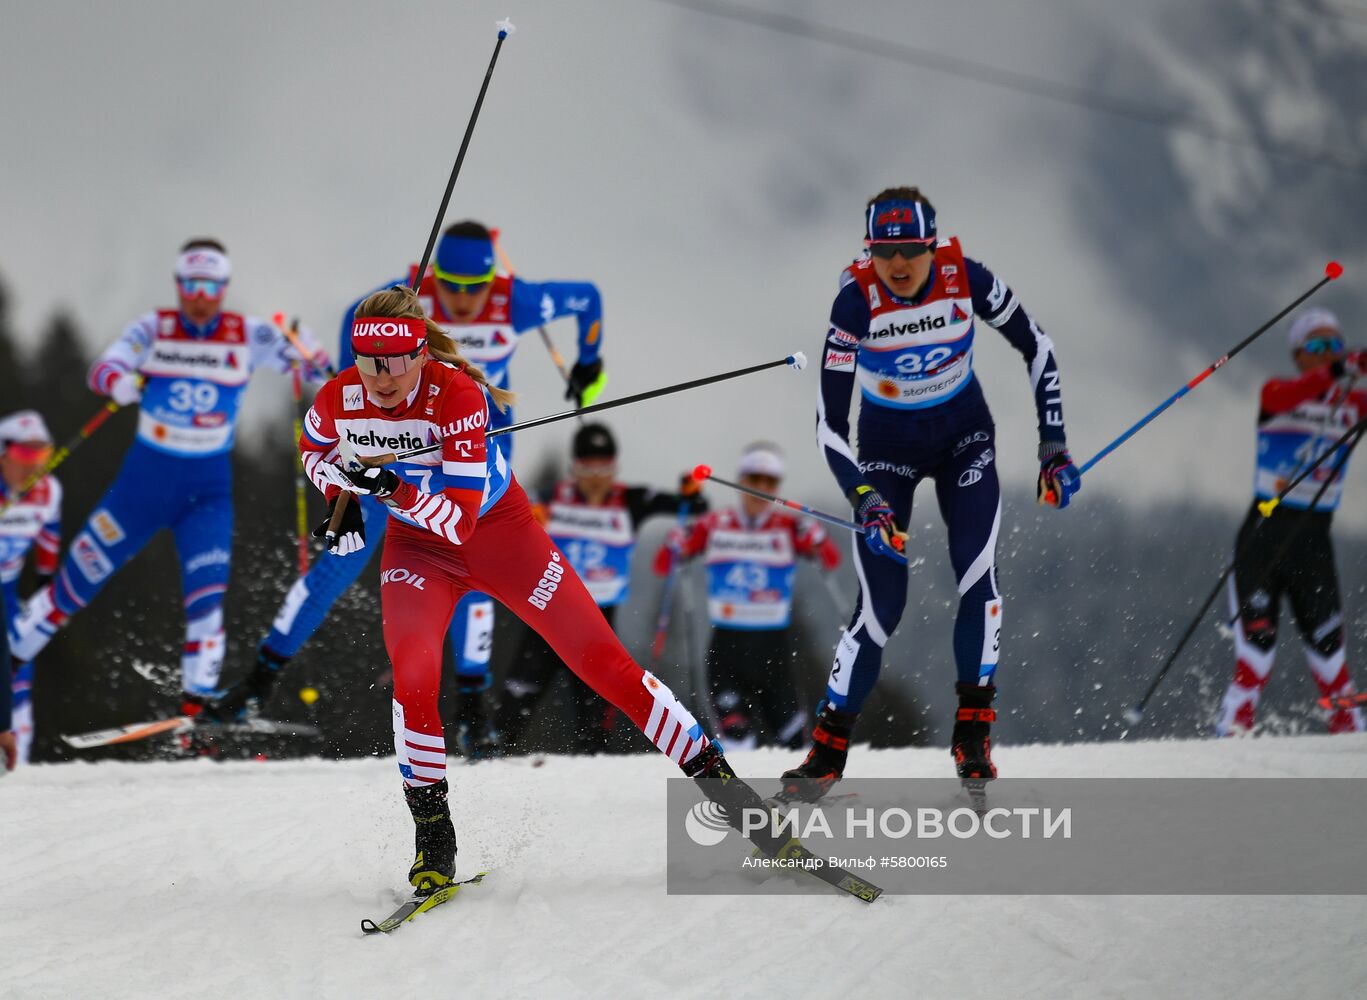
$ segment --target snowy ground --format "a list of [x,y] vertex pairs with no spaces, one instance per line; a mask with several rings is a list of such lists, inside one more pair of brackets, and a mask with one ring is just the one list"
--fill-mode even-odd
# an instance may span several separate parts
[[[520,761],[452,767],[462,871],[495,870],[483,886],[387,938],[362,939],[357,921],[389,910],[411,859],[411,835],[392,761],[58,765],[31,768],[0,781],[0,998],[226,997],[840,997],[1287,997],[1367,996],[1367,901],[1360,897],[886,897],[871,905],[840,897],[670,897],[664,892],[663,760],[646,757],[552,760],[539,769]],[[1001,748],[998,765],[1014,777],[1116,776],[1367,777],[1367,736]],[[949,768],[945,750],[859,751],[853,766],[861,777],[943,777]],[[741,773],[773,777],[793,755],[760,752],[735,756]]]

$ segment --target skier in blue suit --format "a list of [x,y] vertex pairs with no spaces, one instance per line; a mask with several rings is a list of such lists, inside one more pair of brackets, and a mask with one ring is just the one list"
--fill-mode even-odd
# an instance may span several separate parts
[[183,246],[175,267],[179,308],[157,310],[138,317],[94,363],[87,378],[92,389],[124,406],[139,406],[138,433],[115,480],[72,541],[57,576],[28,601],[14,623],[13,656],[21,662],[34,658],[73,614],[89,604],[117,571],[161,529],[172,530],[181,566],[186,631],[181,660],[183,714],[195,714],[217,686],[225,649],[222,607],[230,570],[233,521],[230,456],[242,397],[253,371],[262,366],[285,372],[302,363],[309,381],[323,381],[311,358],[302,358],[272,323],[221,309],[232,268],[224,246],[214,239],[194,239]]

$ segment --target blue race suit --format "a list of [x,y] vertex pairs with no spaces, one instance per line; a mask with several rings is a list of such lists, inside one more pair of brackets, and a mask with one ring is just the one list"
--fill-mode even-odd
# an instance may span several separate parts
[[[464,357],[479,366],[492,386],[509,388],[508,366],[522,334],[559,318],[574,315],[578,323],[578,360],[587,365],[597,360],[601,346],[602,299],[595,285],[584,282],[531,283],[505,274],[496,275],[485,307],[472,323],[457,323],[444,313],[436,293],[434,275],[428,271],[417,292],[428,314],[448,332]],[[337,598],[357,579],[384,537],[386,519],[383,506],[370,497],[360,498],[368,545],[362,550],[343,557],[326,551],[291,588],[263,645],[280,658],[292,657],[319,627]],[[478,690],[488,686],[493,624],[493,603],[486,595],[471,592],[459,601],[449,631],[457,674],[462,690]],[[349,335],[355,310],[367,295],[349,305],[340,327],[339,370],[354,364]],[[489,429],[494,430],[512,424],[512,409],[501,411],[491,409]],[[511,463],[512,435],[503,435],[495,440],[506,461]],[[408,277],[383,284],[377,290],[411,282],[416,268],[411,268]]]
[[[224,311],[200,329],[172,309],[140,316],[93,364],[88,382],[97,393],[108,394],[114,381],[126,373],[138,372],[143,380],[137,435],[115,480],[76,536],[54,581],[32,597],[15,623],[14,654],[25,660],[35,657],[70,616],[88,604],[115,573],[161,529],[172,530],[181,565],[183,601],[188,626],[181,658],[183,690],[200,696],[215,691],[225,650],[222,605],[230,570],[233,517],[230,457],[241,399],[253,371],[262,365],[284,373],[301,359],[278,329],[264,321]],[[306,365],[309,379],[320,380],[322,375]]]
[[[960,597],[954,633],[954,648],[959,682],[991,685],[999,658],[1002,601],[995,581],[995,552],[1000,523],[1000,493],[996,470],[993,420],[972,369],[975,315],[1000,332],[1025,358],[1035,396],[1042,451],[1065,442],[1059,377],[1051,343],[1005,284],[980,263],[963,255],[956,238],[939,241],[926,285],[913,300],[898,300],[877,277],[871,258],[852,264],[843,274],[824,348],[817,422],[818,443],[843,492],[867,483],[888,501],[899,525],[908,525],[916,486],[926,477],[934,480],[937,501],[948,530],[950,553]],[[826,692],[826,699],[838,709],[858,713],[878,677],[883,648],[900,620],[907,598],[908,568],[873,552],[855,535],[854,560],[861,588],[852,620],[838,644]],[[850,446],[849,407],[856,383],[862,396],[857,456]]]

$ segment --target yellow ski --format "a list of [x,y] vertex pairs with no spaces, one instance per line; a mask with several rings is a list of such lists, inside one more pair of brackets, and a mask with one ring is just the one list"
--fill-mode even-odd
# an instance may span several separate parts
[[490,871],[481,871],[475,876],[464,881],[451,883],[427,895],[411,897],[391,915],[378,923],[367,918],[361,921],[361,927],[364,934],[390,933],[402,924],[456,896],[463,886],[479,884]]

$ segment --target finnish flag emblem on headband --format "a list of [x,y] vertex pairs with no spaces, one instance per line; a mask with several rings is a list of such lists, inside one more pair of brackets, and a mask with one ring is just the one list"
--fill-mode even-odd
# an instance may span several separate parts
[[871,241],[903,241],[932,239],[936,237],[936,225],[934,208],[924,202],[911,200],[888,200],[875,203],[868,208],[866,214],[866,238]]
[[209,247],[196,247],[181,253],[177,259],[175,275],[179,279],[205,279],[222,282],[226,282],[230,279],[231,269],[229,259],[225,254]]

